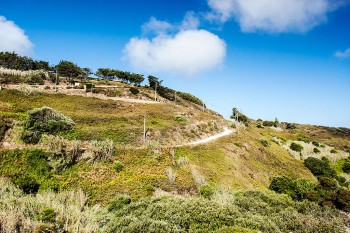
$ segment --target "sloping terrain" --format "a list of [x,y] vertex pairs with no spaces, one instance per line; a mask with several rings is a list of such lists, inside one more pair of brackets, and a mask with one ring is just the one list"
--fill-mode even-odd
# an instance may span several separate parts
[[[22,222],[21,229],[37,229],[44,224],[52,228],[52,223],[40,218],[48,207],[56,214],[53,220],[58,228],[69,229],[74,232],[80,229],[84,232],[106,231],[110,233],[122,228],[126,232],[142,232],[162,229],[166,232],[203,232],[207,229],[220,232],[276,232],[280,231],[317,232],[320,228],[324,233],[331,229],[335,232],[344,232],[349,223],[348,216],[336,210],[309,202],[294,203],[290,196],[275,194],[267,191],[273,177],[283,176],[295,179],[305,178],[316,183],[317,179],[304,164],[303,160],[295,157],[289,148],[292,141],[313,145],[317,142],[335,150],[346,155],[350,142],[346,129],[339,129],[299,125],[292,129],[283,128],[257,127],[255,120],[245,124],[228,121],[210,111],[203,112],[189,105],[177,106],[172,103],[149,104],[52,93],[38,93],[30,94],[14,90],[0,90],[0,142],[0,176],[7,178],[0,180],[7,189],[0,190],[3,194],[0,205],[4,214],[0,216],[0,230],[2,224],[12,230],[19,221],[6,216],[17,216]],[[29,110],[48,106],[71,118],[75,123],[72,129],[44,134],[38,143],[25,143],[21,140]],[[225,126],[234,132],[199,145],[183,145],[224,132]],[[178,211],[183,214],[190,210],[196,215],[179,217],[173,203],[184,203]],[[64,198],[71,203],[72,215],[68,215],[60,208],[68,208]],[[28,202],[37,204],[30,213],[24,207]],[[9,207],[15,198],[21,200],[15,210]],[[146,144],[143,137],[145,114],[146,118]],[[80,204],[71,199],[71,195],[79,195]],[[342,159],[332,167],[343,165],[346,161]],[[213,225],[209,225],[218,215],[222,217]],[[83,216],[81,221],[76,221],[74,215]],[[200,213],[210,212],[207,218]],[[273,221],[267,221],[274,212]],[[321,153],[317,154],[321,158],[323,154],[319,145]],[[341,167],[336,172],[342,174]],[[290,220],[282,223],[286,217]]]

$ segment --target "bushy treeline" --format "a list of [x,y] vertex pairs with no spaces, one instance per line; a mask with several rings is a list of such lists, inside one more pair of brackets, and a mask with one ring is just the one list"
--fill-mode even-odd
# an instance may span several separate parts
[[331,168],[328,158],[319,159],[310,157],[304,161],[306,167],[318,178],[318,182],[316,183],[306,179],[298,179],[294,180],[288,177],[274,177],[272,180],[269,188],[279,193],[287,194],[295,200],[299,201],[306,200],[304,199],[317,203],[322,206],[334,207],[344,211],[350,212],[350,196],[349,183],[343,176],[338,176],[335,170]]
[[14,53],[6,52],[0,52],[0,67],[11,69],[27,71],[30,70],[43,70],[48,71],[50,67],[48,62],[39,60],[39,61],[34,60],[31,58],[24,56],[20,56],[17,54],[13,52]]
[[137,74],[125,71],[118,70],[114,69],[106,68],[99,68],[96,73],[96,76],[106,80],[109,79],[117,79],[124,82],[136,84],[141,84],[144,80],[144,75],[140,74]]
[[149,75],[148,78],[149,86],[154,89],[156,89],[158,94],[162,97],[171,101],[174,101],[175,99],[175,95],[185,100],[201,106],[204,104],[202,100],[201,100],[197,97],[191,94],[184,92],[176,91],[173,89],[166,87],[162,85],[163,80],[159,80],[159,78]]

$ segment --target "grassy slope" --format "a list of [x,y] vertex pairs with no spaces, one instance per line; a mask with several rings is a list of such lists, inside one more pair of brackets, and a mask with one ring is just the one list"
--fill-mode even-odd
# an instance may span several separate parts
[[[13,113],[24,113],[31,109],[44,106],[48,106],[60,111],[74,120],[76,124],[75,130],[69,133],[66,137],[84,140],[90,140],[94,139],[101,140],[109,138],[120,144],[139,144],[141,142],[143,127],[143,115],[147,114],[147,127],[150,131],[151,139],[167,143],[174,141],[172,134],[177,131],[184,129],[184,124],[174,120],[174,116],[178,114],[186,115],[188,120],[187,124],[196,123],[204,121],[222,121],[221,118],[195,110],[168,104],[143,104],[129,103],[120,101],[102,100],[94,98],[88,98],[77,96],[71,96],[60,94],[42,94],[35,96],[26,96],[17,91],[9,90],[5,90],[0,92],[0,110],[2,115]],[[195,135],[188,135],[188,138],[195,137]]]
[[[124,170],[118,173],[113,170],[113,164],[109,162],[104,162],[92,164],[81,161],[57,177],[63,188],[71,188],[82,187],[90,196],[93,203],[101,202],[106,204],[116,193],[128,193],[135,199],[149,195],[157,189],[183,194],[196,192],[197,187],[191,173],[194,167],[207,181],[215,186],[228,186],[236,188],[250,188],[255,187],[266,188],[269,184],[271,176],[286,175],[296,178],[301,177],[315,179],[312,175],[304,166],[302,161],[294,160],[283,148],[272,142],[272,136],[277,135],[282,136],[287,139],[299,136],[303,131],[277,133],[267,128],[259,129],[252,125],[246,129],[227,137],[205,145],[190,147],[175,148],[175,158],[171,157],[170,149],[162,149],[161,154],[153,153],[148,149],[127,149],[120,147],[117,151],[115,159],[121,161],[124,165]],[[13,91],[4,90],[0,94],[0,109],[3,115],[17,113],[21,119],[27,110],[45,105],[52,107],[73,118],[76,123],[76,129],[68,135],[68,137],[88,140],[110,138],[121,144],[136,145],[140,138],[142,122],[143,113],[148,113],[148,127],[159,132],[169,140],[174,140],[175,130],[181,130],[185,125],[180,122],[175,121],[173,117],[179,113],[183,113],[189,118],[189,123],[221,119],[198,111],[166,104],[149,105],[145,104],[136,104],[57,94],[44,94],[28,97]],[[171,184],[166,175],[166,169],[172,167],[176,174],[176,182]],[[190,165],[180,166],[174,161],[180,157],[188,157]],[[267,139],[272,146],[265,147],[260,143],[260,139]],[[341,142],[347,143],[349,139],[336,138],[332,140],[346,140]]]

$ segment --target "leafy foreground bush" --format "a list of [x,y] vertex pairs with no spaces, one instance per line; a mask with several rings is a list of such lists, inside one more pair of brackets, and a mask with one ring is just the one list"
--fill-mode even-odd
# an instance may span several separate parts
[[58,193],[50,192],[39,193],[36,195],[25,195],[7,180],[0,177],[0,232],[58,232],[100,232],[99,223],[104,221],[107,216],[107,211],[99,206],[89,206],[87,203],[87,198],[82,191],[67,191]]
[[293,202],[288,196],[276,194],[271,192],[253,191],[248,191],[232,193],[226,192],[214,195],[212,199],[197,197],[164,196],[145,199],[138,202],[132,202],[128,196],[117,196],[110,204],[108,209],[97,205],[93,206],[88,206],[86,197],[82,191],[66,191],[58,193],[48,192],[39,193],[35,196],[31,195],[25,195],[6,180],[0,177],[0,225],[3,232],[44,232],[45,228],[53,232],[163,232],[255,232],[259,231],[266,232],[345,232],[345,226],[350,225],[350,217],[334,209],[324,208],[310,202]]
[[318,185],[306,179],[301,179],[293,180],[287,177],[274,177],[271,183],[269,188],[272,190],[282,194],[287,194],[294,199],[299,201],[307,199],[308,200],[316,203],[322,206],[333,207],[337,208],[341,210],[349,212],[350,210],[350,190],[340,186],[336,180],[331,178],[325,177],[320,177]]
[[226,194],[226,201],[222,202],[222,195],[209,200],[205,198],[197,198],[199,197],[188,198],[172,196],[164,196],[156,198],[147,199],[129,204],[118,210],[113,212],[114,215],[107,225],[105,231],[108,232],[236,232],[229,230],[234,228],[243,230],[238,232],[254,232],[258,231],[267,232],[344,232],[344,227],[348,224],[350,220],[349,216],[342,214],[338,211],[333,209],[319,207],[318,205],[310,202],[293,202],[288,196],[275,194],[270,192],[252,191],[245,191],[232,194]]
[[303,150],[303,146],[299,144],[293,142],[292,144],[291,142],[290,149],[297,152],[301,152]]
[[336,176],[336,171],[330,167],[329,162],[326,158],[325,158],[321,160],[316,158],[310,157],[306,159],[305,159],[304,163],[307,168],[317,177],[331,177],[335,178]]
[[47,107],[43,107],[41,108],[37,108],[32,110],[28,112],[28,117],[24,125],[24,129],[21,136],[22,140],[26,143],[30,143],[35,144],[39,142],[42,133],[54,134],[63,131],[71,129],[75,125],[71,118],[67,117],[55,110],[51,108]]
[[50,154],[41,150],[35,149],[27,149],[21,150],[15,149],[17,150],[8,150],[0,151],[0,176],[4,176],[9,177],[16,186],[20,188],[23,192],[28,193],[37,193],[40,189],[42,190],[49,189],[58,190],[59,188],[58,180],[54,175],[52,168],[49,164],[49,160]]

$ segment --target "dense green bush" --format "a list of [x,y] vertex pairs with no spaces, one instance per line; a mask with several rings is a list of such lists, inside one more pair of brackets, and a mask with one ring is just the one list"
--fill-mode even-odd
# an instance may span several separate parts
[[131,94],[136,95],[140,93],[139,89],[135,87],[130,87],[129,90],[131,93]]
[[330,153],[337,154],[339,152],[335,149],[332,149],[330,152]]
[[108,210],[109,212],[116,211],[131,203],[131,198],[129,196],[125,195],[118,195],[111,201],[108,207]]
[[280,177],[273,177],[270,184],[269,189],[274,191],[278,193],[284,194],[288,194],[290,196],[294,199],[296,198],[296,194],[294,186],[294,182],[291,178],[284,176]]
[[317,147],[321,146],[320,145],[317,141],[312,141],[312,144]]
[[290,149],[297,152],[301,152],[303,150],[303,146],[299,144],[292,142],[290,146]]
[[[222,204],[219,199],[215,199],[215,194],[212,199],[200,198],[193,197],[189,198],[172,196],[165,196],[144,199],[138,202],[134,202],[119,209],[113,212],[112,217],[104,230],[106,232],[258,232],[256,231],[266,232],[344,232],[344,226],[346,223],[345,217],[340,217],[339,211],[327,209],[323,209],[315,204],[306,201],[298,203],[293,202],[287,195],[274,194],[270,192],[252,191],[245,191],[232,194],[226,194],[226,202]],[[233,229],[244,229],[244,231],[233,231]]]
[[335,205],[338,209],[343,210],[349,212],[350,212],[350,190],[345,188],[340,188],[337,192],[337,198],[335,202]]
[[265,147],[269,147],[270,145],[270,144],[267,140],[263,139],[260,139],[260,143]]
[[263,121],[263,126],[270,127],[274,126],[275,122],[273,121]]
[[54,223],[56,218],[56,213],[54,209],[52,208],[46,208],[44,209],[43,209],[38,218],[39,218],[40,221],[51,223]]
[[115,171],[119,173],[120,172],[123,170],[124,166],[121,161],[118,160],[114,162],[114,166],[113,167]]
[[330,177],[336,177],[336,173],[334,169],[332,169],[327,161],[326,161],[311,157],[308,157],[304,162],[305,166],[317,177],[323,177],[321,176]]
[[16,185],[26,193],[35,193],[39,190],[48,190],[46,189],[58,190],[60,186],[58,180],[54,175],[51,167],[48,161],[50,154],[38,149],[26,149],[22,150],[8,150],[0,151],[0,176],[9,177],[15,185]]
[[1,119],[0,120],[0,142],[2,141],[7,131],[7,130],[11,128],[10,124]]
[[321,152],[318,148],[315,147],[313,150],[313,152],[317,154]]
[[187,122],[187,120],[185,116],[180,115],[176,115],[175,117],[174,115],[174,120],[178,122]]
[[26,174],[25,175],[13,178],[13,183],[25,193],[28,194],[33,194],[37,193],[40,187],[40,184],[36,181],[38,180]]
[[213,195],[215,191],[213,186],[212,186],[208,184],[205,184],[199,187],[199,195],[205,198],[211,198]]
[[294,123],[286,123],[286,129],[296,129],[296,124]]
[[177,95],[183,99],[201,106],[203,105],[203,101],[201,100],[197,97],[191,94],[183,92],[177,92]]
[[350,173],[350,160],[347,160],[343,165],[342,170],[346,173]]
[[277,193],[286,194],[288,195],[295,200],[299,200],[300,201],[306,199],[307,196],[309,192],[313,191],[313,190],[316,186],[317,185],[313,182],[307,179],[300,179],[292,180],[292,179],[288,177],[283,176],[281,177],[276,177],[272,178],[269,188],[270,189],[277,192]]
[[71,118],[67,117],[55,110],[51,108],[47,107],[43,107],[41,108],[37,108],[32,110],[28,112],[28,116],[25,122],[23,131],[21,137],[24,142],[29,143],[36,144],[40,139],[42,133],[54,134],[62,131],[69,130],[74,126],[74,122]]
[[302,137],[297,138],[297,141],[301,141],[306,143],[310,143],[310,139],[305,136],[300,136]]

